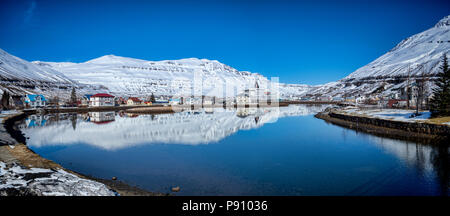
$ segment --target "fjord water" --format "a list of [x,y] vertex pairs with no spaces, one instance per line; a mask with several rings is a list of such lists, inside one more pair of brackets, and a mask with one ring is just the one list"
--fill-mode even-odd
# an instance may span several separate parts
[[189,110],[172,114],[150,115],[135,115],[111,112],[80,114],[65,114],[41,116],[28,116],[19,127],[27,138],[27,144],[33,151],[70,169],[83,174],[101,178],[110,179],[114,176],[131,185],[157,192],[169,193],[171,188],[179,185],[181,189],[176,195],[449,195],[449,146],[436,146],[384,138],[359,132],[330,124],[312,116],[327,106],[290,105],[289,107],[252,109],[213,109]]

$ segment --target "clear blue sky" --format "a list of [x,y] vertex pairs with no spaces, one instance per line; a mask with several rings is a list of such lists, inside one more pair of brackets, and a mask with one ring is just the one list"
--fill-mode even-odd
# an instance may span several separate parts
[[404,38],[428,29],[445,16],[450,14],[450,1],[434,1],[430,0],[416,1],[288,1],[102,1],[78,1],[0,0],[0,48],[12,54],[27,60],[83,62],[93,58],[109,54],[151,60],[177,59],[192,57],[214,59],[240,70],[245,70],[262,74],[268,77],[279,76],[281,82],[295,83],[319,84],[340,79],[388,51]]

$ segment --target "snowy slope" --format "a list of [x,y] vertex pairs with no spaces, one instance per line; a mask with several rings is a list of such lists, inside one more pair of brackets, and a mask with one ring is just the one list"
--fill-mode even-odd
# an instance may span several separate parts
[[[7,196],[16,192],[21,195],[34,196],[114,196],[118,194],[108,188],[108,187],[101,183],[79,177],[71,173],[69,173],[61,169],[26,168],[14,163],[7,164],[1,161],[0,162],[0,196]],[[29,178],[35,176],[37,178]]]
[[66,83],[75,83],[67,77],[61,73],[50,68],[46,67],[41,67],[37,65],[24,60],[10,54],[1,49],[0,50],[0,76],[2,80],[9,79],[15,79],[35,81],[53,82]]
[[343,79],[361,78],[366,77],[376,77],[380,76],[387,77],[391,77],[399,75],[408,75],[408,65],[411,70],[411,75],[419,75],[421,71],[418,65],[424,65],[424,73],[435,74],[439,71],[439,62],[443,53],[449,52],[450,48],[450,16],[447,16],[438,22],[434,27],[405,39],[387,53],[367,65],[360,68]]
[[34,64],[12,55],[1,49],[0,50],[0,94],[7,90],[11,95],[38,94],[43,94],[50,97],[57,95],[61,98],[65,98],[68,97],[68,93],[73,87],[77,88],[80,92],[90,92],[94,89],[102,89],[102,86],[92,86],[79,83],[69,78],[63,74],[47,66],[44,66],[40,64]]
[[[336,82],[328,83],[308,93],[315,94],[324,94],[334,96],[352,95],[354,96],[368,94],[375,92],[380,91],[381,95],[385,96],[395,92],[406,85],[406,81],[408,76],[413,80],[418,77],[423,73],[430,77],[430,81],[432,81],[436,73],[438,73],[441,59],[443,53],[449,54],[450,48],[450,16],[446,16],[437,23],[434,27],[405,39],[392,49],[372,62],[358,69],[346,77]],[[428,82],[428,88],[432,87],[434,82]]]

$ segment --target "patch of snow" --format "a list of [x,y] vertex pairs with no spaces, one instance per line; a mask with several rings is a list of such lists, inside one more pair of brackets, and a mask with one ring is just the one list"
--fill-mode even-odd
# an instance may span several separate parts
[[350,109],[343,109],[342,111],[346,113],[352,114],[363,115],[376,118],[383,119],[398,121],[409,122],[418,122],[426,120],[430,118],[431,114],[429,111],[418,112],[421,114],[417,116],[412,115],[415,114],[415,110],[411,110],[391,109],[381,109],[363,110],[356,108],[352,108]]
[[104,184],[90,180],[81,178],[73,174],[67,172],[61,169],[53,170],[54,169],[31,168],[25,168],[13,163],[8,165],[3,162],[0,162],[0,195],[4,190],[9,189],[26,190],[35,195],[54,196],[114,196],[116,193],[107,188]]
[[7,116],[16,114],[20,113],[19,111],[15,110],[0,110],[0,118],[7,117]]

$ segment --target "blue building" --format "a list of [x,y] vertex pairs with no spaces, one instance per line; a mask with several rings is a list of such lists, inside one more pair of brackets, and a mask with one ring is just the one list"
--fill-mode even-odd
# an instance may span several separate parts
[[47,100],[46,99],[43,95],[34,95],[28,94],[30,95],[26,95],[25,100],[25,104],[26,102],[27,106],[34,108],[39,107],[45,107],[46,105]]

